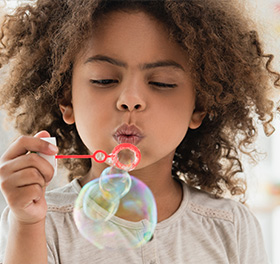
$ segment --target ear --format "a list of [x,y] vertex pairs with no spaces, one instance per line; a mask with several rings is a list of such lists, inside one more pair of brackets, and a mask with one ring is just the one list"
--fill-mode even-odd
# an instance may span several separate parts
[[194,110],[189,126],[189,128],[193,129],[197,129],[201,124],[203,120],[206,115],[206,113],[207,112],[203,111]]
[[69,125],[74,124],[75,120],[74,113],[72,105],[61,105],[60,103],[59,107],[63,117],[64,122]]

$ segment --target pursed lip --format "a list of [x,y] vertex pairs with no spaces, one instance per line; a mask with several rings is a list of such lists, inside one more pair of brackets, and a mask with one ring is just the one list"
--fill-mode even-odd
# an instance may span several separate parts
[[135,145],[137,145],[143,138],[144,137],[142,133],[139,128],[138,128],[134,125],[123,124],[116,130],[113,136],[115,140],[116,140],[118,144],[125,143],[129,143]]

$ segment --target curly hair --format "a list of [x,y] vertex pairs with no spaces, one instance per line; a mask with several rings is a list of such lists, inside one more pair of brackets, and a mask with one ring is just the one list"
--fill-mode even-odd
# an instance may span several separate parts
[[[26,4],[17,8],[14,13],[4,17],[0,33],[0,69],[5,69],[4,65],[9,64],[9,73],[0,90],[0,103],[8,112],[9,116],[15,119],[15,127],[23,134],[31,135],[42,129],[47,130],[58,139],[58,146],[62,154],[79,154],[89,152],[78,135],[75,125],[65,125],[58,104],[71,104],[71,89],[72,67],[76,55],[90,37],[99,18],[113,11],[143,11],[165,24],[171,39],[179,43],[187,55],[196,92],[196,109],[206,111],[206,116],[198,129],[188,131],[185,137],[176,150],[172,170],[173,176],[184,180],[192,186],[200,188],[222,198],[227,192],[241,200],[245,197],[246,181],[237,174],[243,171],[240,155],[244,153],[251,155],[254,150],[252,146],[257,134],[256,121],[259,120],[263,124],[266,134],[270,135],[273,131],[272,121],[277,111],[275,104],[268,98],[271,90],[279,85],[280,74],[272,70],[273,55],[264,53],[263,46],[254,25],[246,17],[235,1],[217,0],[184,0],[178,1],[166,0],[144,1],[128,0],[124,1],[110,0],[38,0],[31,4]],[[65,167],[70,170],[69,178],[86,175],[92,165],[90,160],[69,160],[63,160]]]

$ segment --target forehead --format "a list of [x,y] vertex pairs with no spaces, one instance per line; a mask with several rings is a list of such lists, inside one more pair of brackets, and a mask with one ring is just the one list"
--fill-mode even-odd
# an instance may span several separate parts
[[158,56],[160,60],[163,55],[167,59],[173,57],[177,57],[181,62],[186,61],[186,55],[181,46],[170,38],[169,32],[164,24],[146,13],[142,12],[131,11],[131,12],[118,11],[116,12],[112,12],[103,17],[96,23],[93,26],[90,38],[86,41],[84,46],[79,54],[79,58],[87,56],[90,54],[95,55],[100,53],[110,55],[114,57],[121,55],[126,55],[127,59],[139,57],[138,55],[144,56],[148,59],[149,57]]

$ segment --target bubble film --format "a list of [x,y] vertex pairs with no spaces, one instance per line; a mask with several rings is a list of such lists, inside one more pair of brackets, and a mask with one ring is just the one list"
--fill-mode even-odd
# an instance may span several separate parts
[[122,147],[114,149],[112,157],[112,165],[121,164],[122,168],[116,167],[109,167],[104,170],[98,179],[93,180],[83,187],[76,201],[74,209],[74,219],[78,229],[83,236],[94,245],[101,249],[125,249],[136,248],[146,243],[151,239],[155,229],[157,221],[157,213],[155,201],[151,191],[143,182],[132,176],[127,171],[132,170],[139,161],[139,152],[129,149],[128,151],[129,146]]
[[111,156],[111,160],[112,166],[113,166],[117,167],[126,171],[130,171],[134,169],[139,163],[141,158],[141,155],[139,149],[135,146],[131,144],[127,143],[123,143],[114,148],[114,149]]

